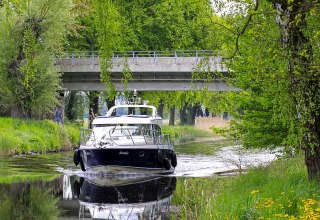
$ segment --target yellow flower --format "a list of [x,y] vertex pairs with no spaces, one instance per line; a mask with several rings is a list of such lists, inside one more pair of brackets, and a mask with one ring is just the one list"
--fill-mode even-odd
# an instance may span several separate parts
[[260,190],[252,190],[250,193],[253,195],[257,194],[259,191]]

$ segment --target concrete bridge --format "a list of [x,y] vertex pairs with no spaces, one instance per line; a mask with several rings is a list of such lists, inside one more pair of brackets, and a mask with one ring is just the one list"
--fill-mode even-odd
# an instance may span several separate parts
[[[217,76],[220,74],[227,74],[228,70],[222,61],[221,57],[211,51],[176,51],[170,52],[148,51],[134,51],[120,54],[113,54],[112,60],[111,76],[117,90],[123,90],[124,86],[122,82],[123,75],[122,71],[126,68],[132,72],[132,76],[126,88],[130,91],[136,89],[140,91],[164,91],[187,90],[198,90],[206,88],[211,91],[227,91],[236,89],[228,85]],[[102,91],[108,89],[100,82],[100,57],[95,53],[92,52],[88,53],[75,53],[56,58],[56,63],[59,67],[62,74],[62,79],[64,90],[93,91]],[[205,71],[212,76],[208,77],[203,76],[199,77],[195,80],[192,73],[198,70]]]

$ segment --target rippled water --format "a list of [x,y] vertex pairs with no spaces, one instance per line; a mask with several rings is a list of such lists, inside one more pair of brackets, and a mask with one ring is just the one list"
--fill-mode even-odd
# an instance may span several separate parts
[[177,179],[184,177],[207,177],[243,170],[249,167],[267,163],[275,159],[280,155],[275,151],[246,151],[238,146],[232,146],[232,142],[226,141],[207,141],[182,144],[175,147],[178,159],[178,164],[174,173],[166,177],[153,177],[131,176],[103,177],[82,172],[79,167],[74,166],[72,159],[72,152],[67,152],[38,155],[19,156],[8,158],[0,158],[0,219],[43,219],[55,217],[59,219],[90,219],[91,217],[111,219],[153,219],[157,218],[168,219],[168,210],[170,206],[170,202],[178,183]]

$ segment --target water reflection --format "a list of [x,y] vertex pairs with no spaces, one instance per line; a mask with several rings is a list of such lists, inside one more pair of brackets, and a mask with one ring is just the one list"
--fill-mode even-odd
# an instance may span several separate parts
[[48,182],[37,181],[33,182],[28,182],[5,184],[0,184],[0,219],[6,220],[17,219],[58,219],[60,212],[58,208],[58,200],[57,196],[59,195],[61,187],[60,186],[60,179],[55,179],[54,181]]
[[64,199],[68,199],[77,198],[79,201],[79,219],[129,219],[133,220],[152,219],[170,219],[169,212],[171,198],[176,188],[176,178],[174,177],[121,177],[101,177],[91,176],[89,177],[65,176],[63,194]]

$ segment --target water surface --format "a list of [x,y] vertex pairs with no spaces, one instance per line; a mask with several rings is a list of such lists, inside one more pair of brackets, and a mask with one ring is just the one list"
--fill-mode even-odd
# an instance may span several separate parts
[[175,146],[178,159],[178,164],[174,174],[165,177],[157,176],[146,177],[142,176],[118,176],[114,177],[92,174],[83,172],[73,164],[73,152],[66,152],[37,155],[18,156],[7,158],[0,158],[0,219],[89,219],[93,217],[100,219],[169,219],[170,201],[175,194],[175,190],[182,181],[176,181],[180,178],[200,177],[207,178],[226,172],[242,169],[267,163],[277,158],[276,151],[245,151],[238,146],[233,146],[231,141],[202,141],[182,144]]

